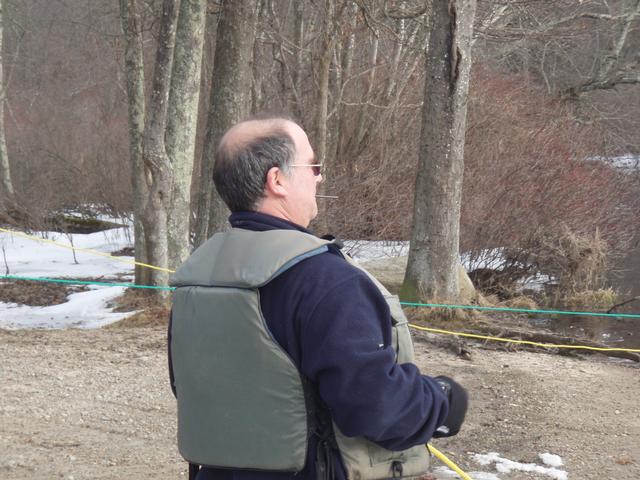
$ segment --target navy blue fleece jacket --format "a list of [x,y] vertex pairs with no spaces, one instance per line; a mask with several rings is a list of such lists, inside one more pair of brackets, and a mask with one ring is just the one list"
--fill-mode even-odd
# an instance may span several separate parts
[[[448,401],[440,386],[430,377],[422,376],[415,364],[395,364],[395,354],[391,346],[391,319],[389,309],[379,290],[363,272],[349,264],[334,249],[329,252],[305,259],[280,275],[260,289],[261,308],[268,327],[276,340],[288,353],[302,374],[317,386],[318,392],[336,424],[345,435],[365,437],[390,450],[402,450],[412,446],[426,443],[447,417]],[[216,469],[208,468],[199,473],[197,479],[251,480],[266,479],[315,479],[316,441],[312,438],[305,469],[297,474]],[[233,227],[256,231],[279,229],[296,229],[310,234],[306,229],[281,219],[254,212],[233,213],[229,220]],[[344,478],[345,474],[338,454],[334,451],[337,478]]]

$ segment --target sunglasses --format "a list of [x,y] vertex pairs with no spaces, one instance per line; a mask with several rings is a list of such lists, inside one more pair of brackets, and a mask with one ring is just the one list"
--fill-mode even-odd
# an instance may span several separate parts
[[313,172],[313,176],[317,176],[321,175],[322,171],[322,164],[292,164],[291,167],[311,167]]

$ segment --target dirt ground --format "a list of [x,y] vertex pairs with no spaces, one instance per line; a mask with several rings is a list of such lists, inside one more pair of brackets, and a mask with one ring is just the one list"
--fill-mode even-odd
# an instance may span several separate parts
[[[160,327],[89,330],[27,331],[0,331],[0,366],[2,389],[0,400],[0,473],[1,479],[155,479],[186,478],[185,465],[175,448],[175,404],[167,381],[165,329]],[[472,404],[462,433],[454,439],[433,441],[435,445],[468,472],[495,471],[491,466],[482,467],[473,460],[472,453],[498,452],[504,457],[516,461],[540,463],[538,453],[549,452],[562,456],[570,479],[640,480],[640,370],[636,365],[616,363],[595,355],[584,359],[542,353],[493,351],[471,346],[472,360],[465,360],[422,339],[416,337],[417,361],[425,373],[451,375],[469,388]],[[552,478],[547,476],[512,472],[498,475],[500,479]]]

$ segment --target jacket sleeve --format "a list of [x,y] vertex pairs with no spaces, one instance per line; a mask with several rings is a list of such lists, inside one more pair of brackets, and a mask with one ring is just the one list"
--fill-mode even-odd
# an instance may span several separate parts
[[330,410],[335,423],[346,436],[363,436],[389,450],[399,450],[426,443],[445,420],[448,412],[448,401],[442,389],[432,378],[422,375],[414,363],[397,364],[391,342],[391,319],[389,309],[382,295],[366,275],[359,271],[327,290],[311,308],[309,314],[302,318],[301,338],[303,355],[301,365],[302,373],[318,384],[320,395]]

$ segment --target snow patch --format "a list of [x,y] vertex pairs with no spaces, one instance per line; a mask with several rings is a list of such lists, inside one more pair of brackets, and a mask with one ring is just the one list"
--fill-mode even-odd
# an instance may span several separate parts
[[347,253],[357,261],[370,260],[382,258],[407,256],[409,251],[409,241],[379,241],[357,240],[345,240],[343,251]]
[[[3,275],[7,266],[11,275],[26,277],[43,277],[72,279],[93,278],[108,282],[117,278],[118,282],[127,281],[133,278],[133,265],[120,260],[125,259],[132,261],[133,257],[120,257],[100,256],[75,249],[75,254],[78,264],[74,260],[74,251],[49,243],[45,243],[18,235],[0,232],[0,247],[4,247],[6,262],[0,257],[0,271]],[[0,327],[12,329],[29,328],[97,328],[118,321],[136,312],[116,313],[112,312],[111,302],[125,291],[124,287],[107,287],[91,286],[89,290],[69,295],[68,301],[62,304],[42,307],[0,303]],[[64,245],[93,250],[107,254],[131,245],[132,234],[129,228],[118,228],[90,234],[77,234],[67,235],[54,232],[41,232],[33,234],[36,238],[54,241]]]
[[[54,232],[41,232],[31,235],[44,241],[39,241],[8,233],[0,232],[0,246],[4,247],[7,264],[10,275],[34,277],[81,278],[111,277],[123,274],[131,275],[133,271],[133,264],[122,262],[123,258],[132,262],[134,257],[119,257],[99,256],[78,249],[89,249],[107,254],[132,245],[129,239],[133,236],[128,232],[129,228],[118,228],[90,234],[75,234],[67,235]],[[74,251],[70,248],[66,248],[46,242],[46,239],[69,247],[75,247],[75,257],[78,263],[74,262]],[[4,274],[5,266],[0,258],[0,269]]]
[[74,293],[68,296],[68,301],[61,304],[43,307],[34,307],[23,305],[0,303],[0,327],[9,329],[32,328],[52,329],[65,328],[98,328],[117,321],[131,315],[136,312],[113,313],[109,303],[124,293],[125,287],[98,287],[85,292]]
[[[557,480],[567,480],[568,476],[567,472],[553,467],[546,467],[532,463],[525,463],[517,462],[501,457],[499,453],[493,452],[486,454],[474,454],[474,460],[481,465],[486,466],[495,463],[495,467],[498,472],[508,474],[515,470],[545,475]],[[562,466],[562,459],[554,454],[554,458],[549,461],[556,463],[559,461]],[[540,454],[543,455],[551,455],[549,454]],[[549,457],[544,457],[548,459]]]
[[539,454],[539,456],[540,460],[541,459],[544,464],[553,467],[559,467],[563,465],[563,461],[561,457],[557,455],[549,453],[543,453]]

